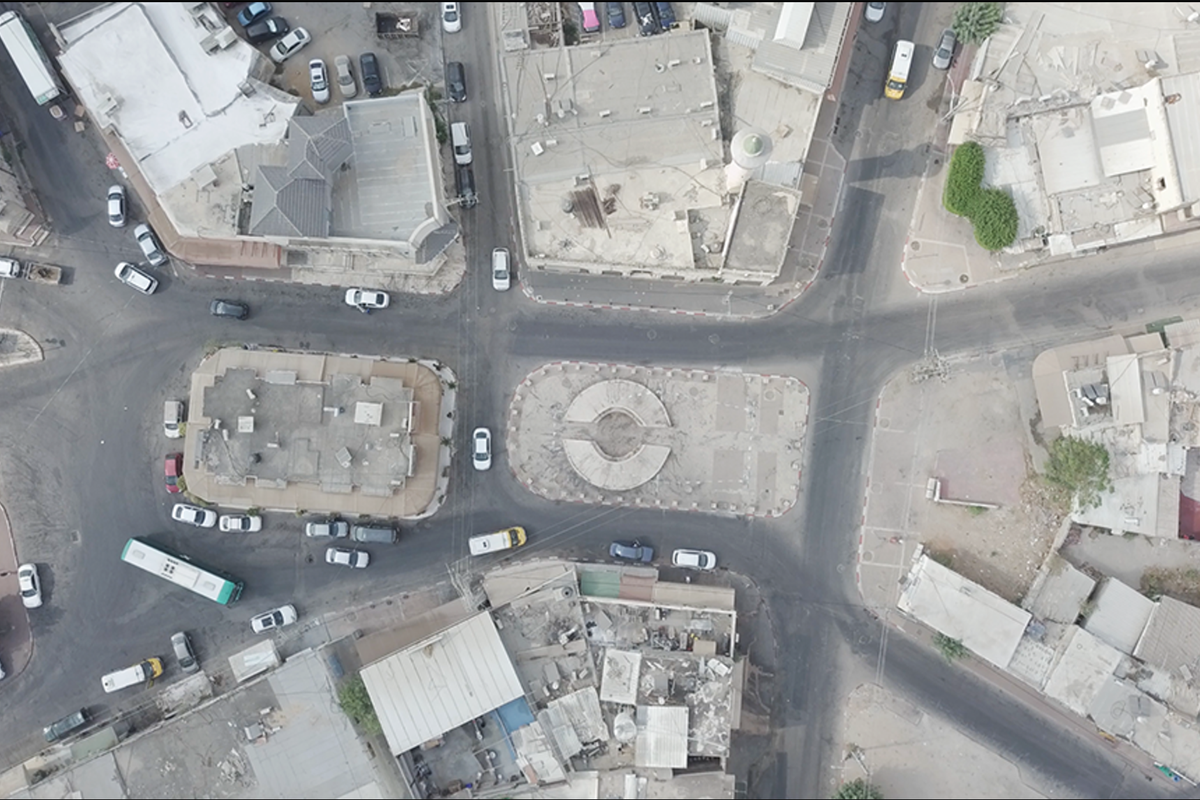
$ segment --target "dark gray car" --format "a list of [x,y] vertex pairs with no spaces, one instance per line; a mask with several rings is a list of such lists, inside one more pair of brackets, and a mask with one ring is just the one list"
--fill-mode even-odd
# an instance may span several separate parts
[[210,304],[210,314],[219,317],[227,317],[241,320],[247,318],[249,310],[247,305],[232,301],[221,299],[214,299]]
[[453,102],[458,103],[465,102],[467,98],[467,92],[465,84],[465,72],[464,65],[460,62],[456,61],[452,61],[447,64],[446,71],[446,78],[447,90],[450,98]]
[[613,542],[610,546],[610,557],[617,559],[647,563],[652,562],[654,555],[654,549],[635,540],[631,542],[621,541]]
[[360,75],[365,90],[369,96],[378,96],[382,91],[383,86],[378,61],[374,53],[367,52],[360,56]]
[[46,742],[54,742],[63,738],[87,724],[90,718],[86,709],[81,709],[43,728]]
[[245,29],[247,40],[253,44],[266,43],[291,31],[288,22],[283,17],[272,17],[255,23]]

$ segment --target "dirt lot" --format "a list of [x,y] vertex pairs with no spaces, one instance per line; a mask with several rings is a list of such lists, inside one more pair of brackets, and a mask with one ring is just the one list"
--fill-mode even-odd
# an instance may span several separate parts
[[[881,395],[875,430],[863,539],[861,574],[865,595],[876,585],[893,591],[887,576],[868,573],[885,562],[899,572],[906,570],[914,545],[919,542],[939,561],[1015,603],[1028,589],[1061,524],[1065,508],[1056,505],[1033,471],[1027,422],[1032,402],[1032,386],[1026,363],[1005,364],[997,358],[950,363],[943,375],[916,382],[911,372],[895,376]],[[995,509],[935,502],[926,496],[931,477],[939,480],[942,500],[999,505]],[[867,597],[890,606],[887,598]]]

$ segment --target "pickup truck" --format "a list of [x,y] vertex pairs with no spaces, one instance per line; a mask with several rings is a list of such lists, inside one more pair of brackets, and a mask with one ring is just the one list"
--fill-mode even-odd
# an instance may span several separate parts
[[140,684],[145,684],[162,675],[163,671],[162,661],[158,658],[152,657],[125,669],[110,673],[102,677],[102,685],[105,692],[109,693]]
[[497,532],[477,535],[470,538],[468,542],[470,555],[477,556],[521,546],[526,543],[526,531],[521,527],[514,527]]
[[49,284],[59,284],[62,274],[62,269],[54,266],[33,263],[22,265],[19,261],[9,258],[0,258],[0,278],[13,279],[25,279],[33,282]]

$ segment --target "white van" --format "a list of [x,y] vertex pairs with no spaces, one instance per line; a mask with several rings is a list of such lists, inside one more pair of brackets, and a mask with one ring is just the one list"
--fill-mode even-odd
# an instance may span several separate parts
[[896,43],[893,57],[885,86],[885,96],[890,99],[898,100],[903,97],[908,79],[915,47],[912,41],[901,40]]
[[468,542],[470,555],[476,556],[521,546],[526,543],[526,533],[522,527],[514,527],[502,531],[470,537]]
[[145,684],[162,675],[163,671],[161,660],[157,658],[150,658],[128,668],[104,675],[102,679],[102,685],[105,692],[110,693],[140,684]]
[[461,165],[469,165],[473,161],[469,128],[466,122],[454,122],[451,126],[451,141],[454,153],[455,163]]

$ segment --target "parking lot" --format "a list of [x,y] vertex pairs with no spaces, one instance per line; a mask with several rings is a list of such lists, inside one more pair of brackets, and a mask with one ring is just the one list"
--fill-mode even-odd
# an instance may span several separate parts
[[[364,96],[358,58],[364,53],[371,52],[377,56],[384,86],[382,95],[388,96],[417,85],[441,85],[443,80],[442,33],[435,3],[406,4],[392,3],[354,4],[331,4],[285,2],[273,4],[271,15],[284,18],[291,28],[303,27],[311,34],[312,42],[287,59],[276,73],[273,83],[288,92],[302,97],[310,110],[336,107],[344,99],[334,85],[328,104],[315,103],[309,82],[308,62],[319,57],[325,62],[331,82],[335,84],[334,58],[344,54],[350,57],[360,97]],[[383,39],[376,36],[376,13],[414,13],[417,17],[417,36]],[[234,29],[244,31],[236,19],[237,13],[246,5],[240,4],[226,12]],[[274,41],[270,41],[256,46],[266,55]]]

